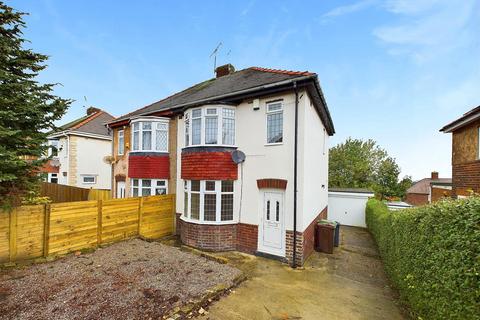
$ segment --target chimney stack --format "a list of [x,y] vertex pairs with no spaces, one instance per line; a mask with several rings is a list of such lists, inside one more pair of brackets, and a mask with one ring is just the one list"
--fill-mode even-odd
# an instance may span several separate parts
[[233,65],[231,64],[226,64],[221,66],[220,66],[215,69],[216,74],[216,78],[220,78],[220,77],[228,75],[236,71]]
[[435,171],[431,172],[431,179],[434,180],[438,180],[439,178],[439,173]]
[[87,115],[90,115],[94,113],[102,111],[98,108],[93,107],[89,107],[87,110]]

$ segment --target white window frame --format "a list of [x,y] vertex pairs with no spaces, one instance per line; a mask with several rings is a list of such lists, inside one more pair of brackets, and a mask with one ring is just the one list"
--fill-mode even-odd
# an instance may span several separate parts
[[[191,219],[191,193],[192,195],[191,186],[191,180],[184,180],[184,197],[186,193],[187,198],[188,197],[187,201],[188,207],[186,212],[183,204],[183,212],[182,219],[193,223],[202,224],[214,224],[219,225],[236,223],[236,217],[234,207],[235,198],[234,194],[235,188],[235,182],[233,181],[233,192],[222,192],[221,189],[222,180],[196,180],[200,182],[200,191],[195,191],[193,192],[199,194],[199,219]],[[213,221],[209,220],[207,222],[204,218],[204,204],[205,194],[216,194],[216,219]],[[226,195],[229,194],[233,195],[232,220],[221,221],[221,203],[222,195]],[[206,190],[206,181],[211,181],[215,182],[215,191],[210,191]]]
[[[265,145],[268,146],[282,145],[284,142],[284,125],[285,121],[284,106],[283,100],[278,100],[274,101],[270,101],[266,103],[265,112],[265,138],[266,140]],[[274,114],[279,114],[277,113],[281,113],[283,114],[282,123],[282,142],[278,142],[270,143],[268,141],[268,116]],[[276,110],[269,110],[269,109],[271,105],[277,105],[275,104],[280,104],[280,109]]]
[[[236,143],[237,139],[236,134],[236,108],[228,106],[220,105],[222,106],[214,105],[209,105],[201,107],[193,108],[186,111],[184,115],[184,147],[214,146],[227,147],[236,147]],[[233,140],[233,144],[223,144],[223,109],[234,110],[234,117],[224,117],[227,119],[234,119]],[[206,134],[206,129],[205,120],[209,117],[217,117],[217,143],[213,144],[211,143],[207,144],[205,140]],[[201,118],[200,135],[200,144],[193,144],[193,120]],[[193,118],[193,110],[201,110],[201,116]],[[216,114],[207,114],[207,109],[216,109]]]
[[[48,141],[48,146],[49,146],[47,154],[48,157],[52,156],[53,157],[57,159],[60,151],[60,141],[56,139],[52,139]],[[53,155],[53,147],[54,149],[55,147],[57,155]]]
[[117,134],[117,140],[118,144],[117,153],[119,155],[124,155],[125,141],[124,130],[122,129],[123,130],[119,130]]
[[[82,179],[82,184],[96,184],[97,182],[97,176],[95,175],[81,175]],[[95,180],[92,182],[87,182],[86,183],[85,178],[92,178]]]
[[59,181],[59,178],[58,173],[48,173],[47,178],[47,182],[52,183],[54,183],[50,181],[54,178],[58,179],[57,180],[56,184],[57,183],[58,185]]
[[[131,152],[141,152],[164,153],[168,153],[169,147],[169,118],[147,117],[145,118],[141,118],[135,119],[131,121],[131,126],[132,130],[131,137]],[[150,149],[143,149],[143,124],[148,122],[151,123],[151,140]],[[162,131],[166,132],[167,136],[166,143],[166,148],[161,150],[156,150],[156,139],[157,131]],[[138,146],[135,145],[134,138],[134,133],[138,131],[139,137],[138,142]],[[166,126],[166,129],[159,130],[157,127],[158,123]],[[138,123],[139,130],[134,130],[134,125]]]
[[[146,189],[147,188],[143,188],[143,181],[145,180],[149,180],[151,181],[150,190],[150,196],[156,195],[156,189],[165,189],[165,195],[168,194],[168,180],[166,179],[148,179],[134,178],[130,178],[130,193],[131,197],[134,197],[134,189],[136,188],[138,189],[138,193],[137,197],[141,197],[143,196],[142,189]],[[134,186],[134,180],[138,180],[138,186]],[[159,187],[158,182],[163,182],[165,186],[160,186]]]

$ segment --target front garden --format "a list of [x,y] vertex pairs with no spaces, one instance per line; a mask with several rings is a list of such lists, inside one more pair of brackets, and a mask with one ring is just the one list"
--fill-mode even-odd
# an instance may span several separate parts
[[399,291],[402,299],[410,308],[413,317],[420,319],[480,319],[480,197],[460,200],[446,200],[427,206],[397,211],[389,211],[383,202],[373,199],[369,200],[366,211],[367,226],[377,242],[387,273]]
[[203,311],[203,307],[236,283],[241,276],[241,272],[236,268],[156,242],[149,242],[138,239],[133,239],[97,249],[94,253],[83,254],[79,252],[55,261],[20,268],[0,270],[0,319],[160,319],[172,316],[176,319],[191,317]]

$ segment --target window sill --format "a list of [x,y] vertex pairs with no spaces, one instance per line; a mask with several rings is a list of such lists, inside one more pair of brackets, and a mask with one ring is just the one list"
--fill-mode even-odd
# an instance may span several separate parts
[[201,225],[225,225],[238,224],[238,221],[234,220],[230,221],[223,221],[219,222],[213,221],[201,221],[188,218],[187,218],[182,215],[180,218],[183,221],[190,223]]
[[278,143],[267,143],[263,145],[265,146],[277,146],[285,144],[282,142]]

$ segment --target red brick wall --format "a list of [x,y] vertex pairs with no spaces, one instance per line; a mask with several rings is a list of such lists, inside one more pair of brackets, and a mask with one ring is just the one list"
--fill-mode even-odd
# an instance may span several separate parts
[[237,180],[238,174],[237,165],[231,160],[231,152],[226,152],[222,151],[220,152],[184,152],[181,156],[181,178],[188,180]]
[[444,198],[448,198],[452,196],[452,190],[448,190],[448,189],[432,187],[432,191],[431,200],[433,202],[435,202],[439,200]]
[[405,199],[405,202],[415,206],[419,206],[423,205],[428,204],[428,194],[408,193]]
[[287,186],[287,180],[279,179],[258,179],[257,182],[257,186],[259,189],[266,188],[274,188],[281,189],[285,190]]
[[[301,267],[305,261],[314,250],[314,242],[315,226],[316,222],[320,219],[326,219],[328,214],[328,207],[325,207],[310,223],[303,233],[297,231],[296,254],[296,264]],[[293,230],[286,230],[286,256],[290,264],[293,259]]]
[[50,163],[53,161],[49,160],[45,163],[44,163],[40,170],[41,172],[48,173],[59,173],[59,166],[54,166]]
[[480,193],[480,161],[474,161],[470,162],[461,164],[454,164],[452,168],[452,172],[453,192],[454,195],[469,195],[468,188],[477,193]]
[[169,166],[169,155],[135,155],[129,154],[128,173],[129,178],[140,178],[163,179],[170,179]]
[[190,223],[182,220],[180,220],[180,234],[182,243],[200,249],[212,251],[227,251],[236,250],[237,242],[237,224],[229,225],[211,225]]
[[237,227],[237,250],[243,252],[250,253],[248,254],[253,254],[257,251],[258,237],[258,225],[244,224],[240,223]]

